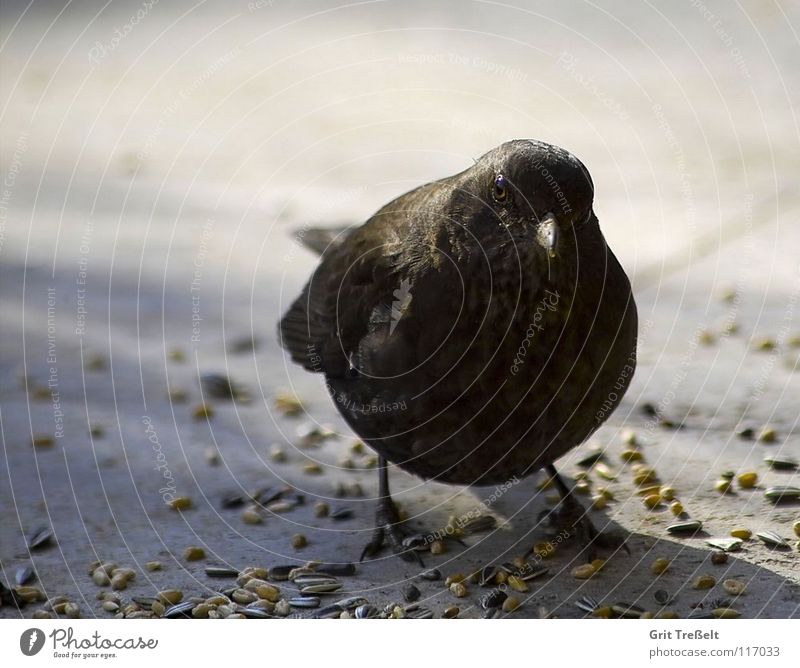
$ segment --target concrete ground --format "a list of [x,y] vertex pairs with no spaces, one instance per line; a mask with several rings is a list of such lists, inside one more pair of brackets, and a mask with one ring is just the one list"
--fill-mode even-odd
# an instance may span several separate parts
[[[32,565],[47,596],[70,596],[84,616],[105,615],[86,567],[95,559],[131,566],[139,573],[123,596],[146,596],[169,586],[202,596],[222,584],[205,576],[205,566],[356,561],[370,531],[377,481],[316,376],[289,365],[276,343],[275,322],[314,266],[314,257],[294,243],[290,232],[305,225],[361,221],[384,202],[418,184],[463,169],[479,154],[510,137],[535,137],[565,146],[581,157],[593,174],[600,225],[633,281],[641,323],[638,372],[621,406],[594,438],[558,464],[569,475],[590,447],[601,446],[618,477],[606,481],[590,469],[592,487],[607,486],[614,498],[591,517],[627,533],[630,554],[619,552],[589,581],[571,577],[582,560],[572,543],[559,544],[546,575],[532,582],[514,616],[583,616],[574,603],[587,594],[608,606],[623,601],[657,613],[655,590],[669,593],[668,608],[681,616],[704,614],[729,596],[720,583],[734,577],[748,586],[730,605],[748,617],[800,617],[800,560],[791,524],[800,520],[800,503],[771,504],[762,493],[771,485],[800,485],[797,473],[769,469],[764,457],[800,458],[799,395],[800,196],[797,189],[798,15],[796,4],[689,2],[506,5],[493,3],[367,3],[352,5],[242,1],[223,4],[157,3],[132,23],[138,3],[59,7],[4,3],[0,37],[0,86],[2,90],[0,228],[0,426],[3,446],[0,461],[0,580],[9,582],[19,567]],[[492,489],[447,487],[391,471],[393,492],[415,528],[441,528],[451,515],[494,514],[499,526],[423,559],[449,576],[510,560],[546,537],[536,518],[549,503],[537,477],[521,481],[487,505]],[[459,600],[440,583],[417,579],[420,569],[387,555],[359,566],[345,588],[380,607],[402,599],[402,589],[413,580],[434,616],[457,604],[463,617],[481,616],[479,586]],[[643,457],[705,531],[685,538],[665,532],[674,519],[665,504],[648,511],[637,494],[632,465],[621,462],[626,430],[635,430]],[[221,508],[226,494],[289,485],[305,497],[304,503],[244,524],[241,508]],[[209,399],[214,416],[197,420],[201,373],[226,373],[250,392],[249,403]],[[727,537],[733,528],[775,531],[792,546],[774,550],[753,537],[723,565],[713,565],[708,539]],[[724,471],[759,473],[757,488],[721,494],[714,485]],[[302,397],[304,412],[294,418],[275,410],[275,398],[286,391]],[[330,425],[336,436],[309,448],[300,436],[313,424]],[[315,518],[317,500],[354,511],[351,519]],[[54,541],[31,553],[24,538],[41,527],[52,527]],[[194,508],[177,513],[163,502],[172,492],[192,498]],[[745,428],[775,430],[771,443],[736,435]],[[41,604],[1,608],[0,617],[30,616]],[[649,569],[657,556],[672,559],[669,570],[657,579]],[[188,563],[182,555],[190,544],[204,547],[206,559]],[[693,590],[691,582],[705,573],[718,579],[711,590]],[[648,403],[674,425],[666,427],[646,413]],[[253,337],[256,349],[237,351],[235,344]],[[308,546],[293,549],[291,537],[302,532]],[[276,444],[287,453],[283,463],[269,455]],[[147,572],[145,562],[161,560],[163,571]]]

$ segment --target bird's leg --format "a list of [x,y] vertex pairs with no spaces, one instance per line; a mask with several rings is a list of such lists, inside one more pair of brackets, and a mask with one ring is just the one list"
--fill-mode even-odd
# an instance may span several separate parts
[[614,548],[623,547],[627,548],[624,544],[624,539],[614,534],[599,532],[592,523],[588,513],[575,497],[571,489],[564,481],[553,464],[546,466],[548,473],[552,478],[562,498],[560,506],[557,512],[557,520],[561,529],[567,531],[578,539],[579,543],[587,552],[588,561],[592,561],[596,556],[596,547]]
[[409,535],[409,531],[401,524],[397,508],[390,496],[388,476],[388,463],[385,458],[379,457],[379,481],[378,504],[376,512],[376,525],[370,540],[364,548],[361,555],[361,562],[365,557],[377,555],[387,541],[394,552],[407,562],[415,561],[422,565],[422,559],[416,551],[405,546],[402,541]]

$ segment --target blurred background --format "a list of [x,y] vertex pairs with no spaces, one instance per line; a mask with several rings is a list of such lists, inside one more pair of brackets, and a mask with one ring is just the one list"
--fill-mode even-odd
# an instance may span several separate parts
[[[736,431],[774,429],[773,454],[798,456],[799,169],[800,5],[789,1],[515,2],[333,2],[269,0],[218,2],[4,2],[0,27],[0,318],[0,419],[5,457],[0,459],[0,501],[14,519],[0,526],[0,561],[4,571],[31,559],[24,538],[41,525],[52,527],[58,547],[37,557],[42,582],[84,600],[85,614],[96,614],[83,574],[87,553],[137,564],[158,557],[180,563],[171,577],[200,588],[203,573],[182,563],[182,549],[191,541],[222,562],[297,559],[288,538],[302,529],[323,554],[357,554],[370,529],[373,475],[344,471],[349,438],[317,376],[290,367],[276,344],[275,323],[315,266],[314,257],[295,243],[291,233],[304,226],[361,222],[390,199],[424,182],[460,171],[493,146],[513,138],[535,138],[563,146],[583,160],[593,176],[600,227],[633,281],[641,316],[640,369],[625,402],[598,437],[604,444],[619,444],[623,425],[641,426],[645,402],[687,427],[676,432],[650,428],[641,440],[655,448],[650,457],[724,533],[737,521],[785,528],[797,509],[765,508],[762,496],[723,498],[712,489],[717,471],[762,466],[764,444],[736,437]],[[219,495],[276,481],[340,504],[342,484],[364,486],[346,502],[358,508],[354,521],[313,535],[311,516],[271,518],[255,529],[218,510]],[[457,508],[475,506],[474,494],[395,475],[398,499],[423,523],[436,525]],[[791,564],[756,552],[744,556],[753,581],[763,578],[763,597],[752,597],[750,615],[796,615],[797,597],[778,595]],[[529,542],[533,482],[493,511],[516,518],[515,529],[472,553],[475,562]],[[220,402],[212,419],[198,418],[200,373],[228,374],[250,390],[250,404]],[[295,391],[307,407],[299,425],[331,424],[340,441],[309,452],[298,447],[298,422],[275,411],[275,397]],[[197,511],[176,516],[162,501],[162,476],[148,423],[180,492],[192,497]],[[658,536],[666,517],[646,518],[640,503],[619,504],[610,515],[630,530]],[[393,592],[385,562],[366,572],[364,586]],[[702,540],[676,550],[695,565],[704,559]],[[549,590],[559,606],[570,597],[556,581]],[[325,475],[305,476],[303,465],[320,462]],[[288,465],[269,457],[275,445],[288,452]]]

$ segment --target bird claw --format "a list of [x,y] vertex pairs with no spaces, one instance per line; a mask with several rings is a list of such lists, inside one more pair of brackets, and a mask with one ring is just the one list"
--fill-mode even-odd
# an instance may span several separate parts
[[361,555],[360,560],[377,555],[387,543],[395,554],[407,562],[416,562],[421,566],[425,566],[417,551],[404,543],[411,536],[410,531],[401,523],[397,509],[391,498],[380,500],[376,513],[376,527],[369,542],[365,546]]
[[623,547],[628,554],[630,554],[625,537],[616,532],[601,532],[594,525],[584,507],[570,494],[563,498],[558,507],[551,511],[544,511],[540,516],[540,522],[545,516],[557,531],[564,531],[571,537],[576,538],[582,550],[586,551],[587,561],[591,562],[597,558],[597,547],[613,551]]

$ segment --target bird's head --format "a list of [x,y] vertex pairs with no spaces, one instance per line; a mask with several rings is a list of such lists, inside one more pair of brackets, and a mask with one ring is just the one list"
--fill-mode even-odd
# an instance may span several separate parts
[[591,218],[594,189],[588,170],[576,157],[562,148],[535,140],[515,140],[503,144],[482,156],[473,166],[456,177],[454,195],[460,199],[469,214],[469,232],[481,240],[497,238],[498,230],[508,239],[518,243],[534,242],[552,257],[556,256],[563,238]]

